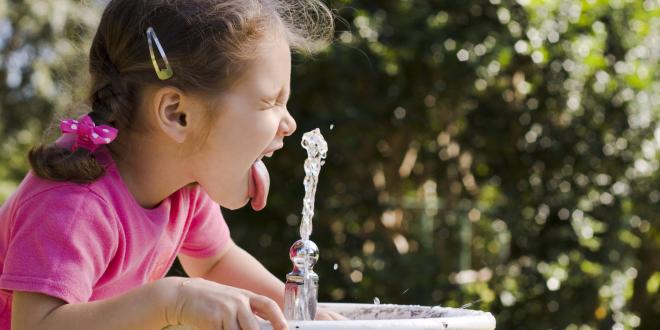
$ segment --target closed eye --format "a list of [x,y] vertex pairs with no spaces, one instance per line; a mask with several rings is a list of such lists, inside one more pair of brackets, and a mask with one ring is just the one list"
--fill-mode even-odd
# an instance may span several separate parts
[[265,110],[271,109],[277,107],[283,107],[287,106],[283,103],[278,101],[275,101],[267,103],[264,109]]
[[272,108],[278,105],[279,104],[275,101],[270,101],[262,100],[262,105],[260,108],[263,110],[267,110]]
[[266,97],[261,99],[261,103],[262,102],[264,106],[264,110],[270,109],[276,107],[285,107],[288,102],[288,94],[284,95],[284,91],[281,91],[279,95],[275,97],[274,95],[270,97]]

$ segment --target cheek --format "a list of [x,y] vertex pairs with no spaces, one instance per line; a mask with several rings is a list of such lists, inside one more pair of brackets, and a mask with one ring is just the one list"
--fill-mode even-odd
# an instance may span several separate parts
[[268,113],[259,113],[258,116],[237,116],[233,118],[225,117],[223,121],[217,123],[208,134],[206,143],[202,146],[194,165],[195,176],[197,180],[216,202],[226,207],[241,207],[246,201],[248,186],[248,178],[252,164],[256,159],[272,142],[277,133],[278,127],[274,117]]
[[[224,127],[214,127],[215,130],[210,133],[198,152],[195,156],[192,168],[194,177],[209,193],[215,199],[227,200],[228,198],[228,192],[242,194],[242,190],[247,190],[247,177],[251,163],[248,139],[242,137],[240,130],[235,127],[228,126]],[[217,203],[222,201],[216,200]]]
[[235,209],[243,206],[247,201],[250,166],[233,158],[231,152],[233,146],[229,144],[216,144],[216,152],[209,152],[198,160],[203,163],[198,163],[196,167],[196,180],[208,193],[213,200],[226,208]]
[[225,132],[230,134],[223,137],[233,145],[231,147],[235,157],[239,159],[244,159],[251,164],[272,142],[276,135],[279,124],[275,113],[270,110],[266,110],[262,112],[258,112],[251,116],[246,116],[237,120],[230,128],[226,128]]

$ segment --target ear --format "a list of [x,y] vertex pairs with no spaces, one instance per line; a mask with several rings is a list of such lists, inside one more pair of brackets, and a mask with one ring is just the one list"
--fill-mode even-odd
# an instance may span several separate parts
[[184,96],[182,91],[176,88],[170,87],[163,87],[156,92],[154,96],[154,106],[153,110],[155,113],[156,122],[163,132],[178,143],[183,143],[188,135],[190,130],[189,119],[189,115],[182,105],[182,100]]

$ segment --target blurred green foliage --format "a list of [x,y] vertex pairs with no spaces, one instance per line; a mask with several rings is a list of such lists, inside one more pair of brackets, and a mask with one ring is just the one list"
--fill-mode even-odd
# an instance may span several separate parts
[[100,9],[78,1],[49,1],[0,1],[0,202],[4,201],[15,189],[27,170],[26,154],[30,147],[39,141],[49,125],[54,113],[66,111],[87,91],[80,87],[86,78],[85,46],[91,42],[92,33],[100,18]]
[[[330,148],[319,182],[312,239],[320,246],[321,258],[315,269],[321,278],[321,301],[372,302],[376,296],[383,303],[459,306],[476,301],[471,307],[493,312],[500,328],[576,329],[627,328],[660,328],[660,244],[659,223],[660,73],[660,5],[654,0],[620,0],[360,1],[344,0],[328,2],[337,14],[337,39],[332,48],[310,60],[295,58],[290,110],[298,122],[298,132],[287,139],[288,146],[267,162],[273,180],[268,208],[256,214],[248,209],[226,212],[235,240],[281,278],[291,270],[286,251],[297,238],[302,205],[305,150],[298,146],[302,133],[320,126]],[[59,1],[20,0],[0,4],[0,202],[11,193],[27,169],[24,152],[38,139],[54,113],[65,109],[79,93],[85,46],[100,9],[71,0]]]

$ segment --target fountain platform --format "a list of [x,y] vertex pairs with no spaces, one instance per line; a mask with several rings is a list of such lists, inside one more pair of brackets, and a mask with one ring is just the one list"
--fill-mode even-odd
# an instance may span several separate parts
[[[290,330],[395,330],[491,330],[495,329],[496,321],[491,313],[480,311],[460,308],[436,307],[409,305],[376,304],[332,303],[319,303],[318,307],[334,311],[348,318],[350,320],[332,321],[288,321]],[[270,322],[260,321],[260,330],[272,330]],[[194,328],[183,326],[170,326],[166,330],[190,330]]]

